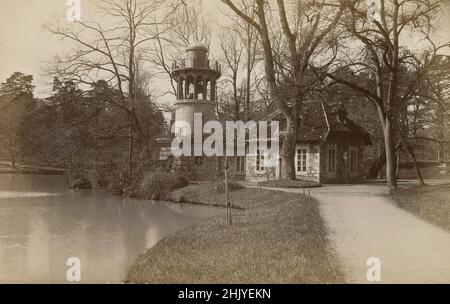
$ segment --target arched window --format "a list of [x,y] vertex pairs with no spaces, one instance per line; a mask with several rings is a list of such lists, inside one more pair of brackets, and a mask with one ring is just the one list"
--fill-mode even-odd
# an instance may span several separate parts
[[206,85],[205,83],[206,87],[205,87],[206,89],[205,96],[205,100],[211,100],[211,81],[206,80]]
[[194,99],[195,88],[195,84],[194,79],[192,76],[188,76],[187,81],[187,86],[188,84],[187,90],[186,88],[187,94],[186,99]]
[[184,79],[183,77],[179,77],[178,82],[178,87],[177,98],[181,100],[182,99],[184,99]]
[[198,76],[197,78],[196,85],[196,94],[195,98],[200,100],[203,99],[203,78],[202,76]]

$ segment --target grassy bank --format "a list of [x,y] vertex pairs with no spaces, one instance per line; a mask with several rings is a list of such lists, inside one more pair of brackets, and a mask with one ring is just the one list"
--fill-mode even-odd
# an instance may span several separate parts
[[319,187],[323,186],[319,183],[314,181],[300,180],[268,180],[270,181],[266,181],[258,183],[259,186],[267,187],[280,188],[312,188]]
[[426,186],[400,190],[395,194],[392,197],[399,207],[406,210],[427,221],[448,231],[450,231],[450,184],[445,185],[433,186]]
[[18,164],[14,167],[8,162],[0,161],[0,174],[25,174],[48,175],[65,175],[65,170],[63,169],[49,167],[32,165],[28,165]]
[[[332,255],[327,247],[326,231],[315,200],[309,203],[306,196],[289,193],[256,189],[242,189],[231,192],[231,199],[234,205],[246,209],[233,211],[234,223],[229,229],[224,225],[225,211],[220,215],[209,219],[191,228],[179,232],[174,235],[164,239],[139,258],[128,274],[128,281],[136,283],[325,283],[342,281],[342,276]],[[223,200],[223,194],[218,193],[211,184],[201,184],[177,190],[177,195],[186,199],[218,206]]]

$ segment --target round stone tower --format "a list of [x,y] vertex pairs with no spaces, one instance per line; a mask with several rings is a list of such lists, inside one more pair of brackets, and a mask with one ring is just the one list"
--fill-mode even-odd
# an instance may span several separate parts
[[[201,113],[203,124],[212,120],[216,120],[215,110],[216,106],[216,83],[221,74],[221,65],[217,62],[211,63],[207,56],[208,52],[208,48],[200,43],[187,48],[186,53],[186,57],[173,63],[171,73],[177,84],[177,90],[175,106],[175,125],[178,122],[183,122],[190,125],[192,135],[194,132],[194,114]],[[201,180],[213,179],[217,177],[217,159],[215,158],[200,156],[194,156],[192,157],[183,157],[176,160],[175,165],[185,171],[187,171],[192,179]]]
[[175,122],[180,121],[184,121],[188,123],[193,127],[193,121],[194,113],[202,113],[204,122],[215,119],[216,83],[217,79],[221,76],[220,65],[216,62],[212,65],[207,58],[208,48],[201,44],[197,44],[186,49],[187,54],[185,58],[173,63],[172,70],[172,75],[177,83],[177,93],[175,107]]

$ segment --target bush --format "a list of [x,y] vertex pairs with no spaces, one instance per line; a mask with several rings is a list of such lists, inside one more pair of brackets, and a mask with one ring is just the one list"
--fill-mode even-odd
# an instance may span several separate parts
[[69,189],[81,190],[90,189],[92,188],[94,184],[92,182],[89,178],[88,174],[87,174],[81,169],[70,169],[66,171],[66,182]]
[[187,186],[189,181],[187,177],[181,174],[177,173],[169,173],[158,171],[154,172],[150,172],[145,175],[142,180],[137,194],[141,197],[148,199],[161,200],[167,200],[168,197],[171,191],[180,188]]
[[[236,182],[229,181],[228,184],[228,188],[230,192],[235,191],[242,189],[243,189],[243,186],[240,184]],[[217,182],[215,185],[214,189],[219,193],[225,193],[225,185],[224,181],[220,180],[222,181]]]

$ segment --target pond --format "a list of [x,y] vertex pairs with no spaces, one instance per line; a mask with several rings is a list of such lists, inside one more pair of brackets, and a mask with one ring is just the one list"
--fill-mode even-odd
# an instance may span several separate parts
[[127,272],[138,256],[154,245],[163,238],[179,230],[192,225],[215,212],[212,208],[133,199],[111,196],[101,191],[88,191],[80,192],[67,190],[64,176],[18,175],[0,174],[0,283],[67,283],[66,274],[70,267],[66,265],[69,258],[74,257],[79,259],[81,267],[81,283],[118,283],[124,281]]

